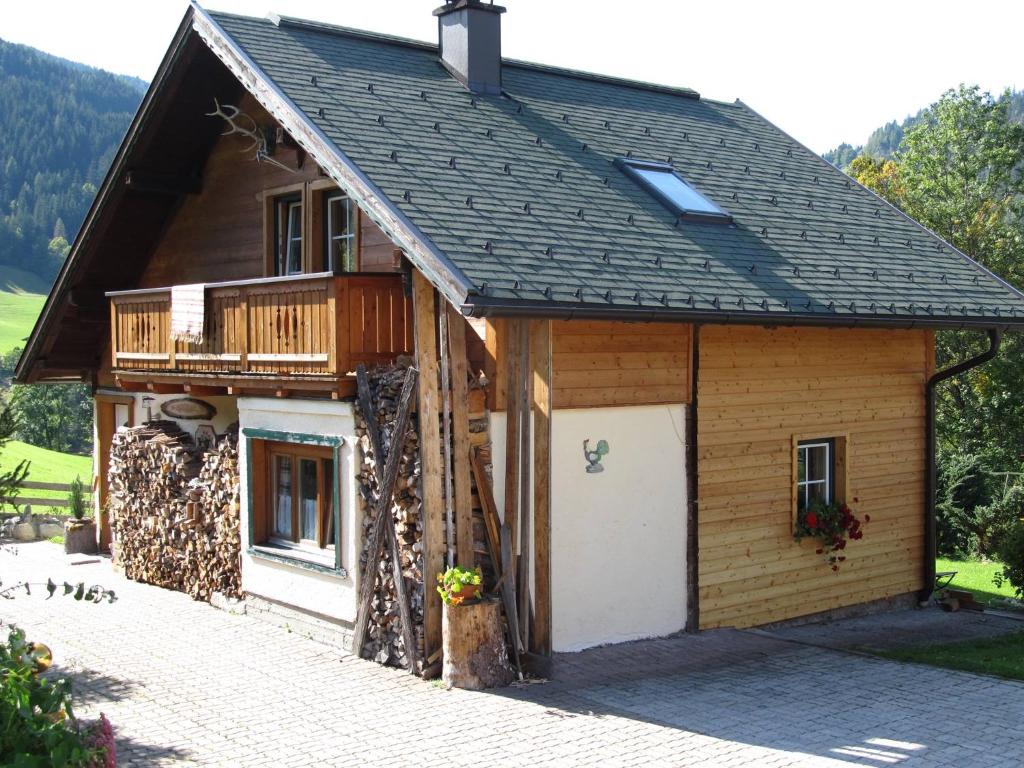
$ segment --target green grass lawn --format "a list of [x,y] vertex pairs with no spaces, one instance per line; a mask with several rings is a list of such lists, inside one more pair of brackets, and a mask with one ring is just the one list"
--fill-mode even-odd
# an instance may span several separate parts
[[7,266],[1,266],[0,271],[0,353],[5,353],[18,346],[24,347],[24,339],[30,334],[45,300],[46,286],[40,284],[40,280],[36,277]]
[[894,660],[921,663],[958,670],[988,674],[1016,680],[1024,680],[1024,632],[987,639],[978,639],[942,645],[920,646],[902,649],[873,652],[877,655]]
[[[0,470],[11,469],[24,459],[31,460],[28,479],[37,482],[70,483],[77,476],[81,478],[87,493],[91,483],[92,473],[92,458],[58,452],[11,440],[0,453]],[[56,498],[67,497],[64,493],[52,491],[22,490],[21,496]]]
[[1007,583],[997,588],[993,582],[993,576],[997,573],[1001,573],[1001,564],[994,562],[962,561],[939,558],[936,562],[936,572],[957,571],[957,575],[950,585],[950,588],[973,592],[977,600],[984,604],[995,598],[1011,598],[1015,596],[1013,588]]

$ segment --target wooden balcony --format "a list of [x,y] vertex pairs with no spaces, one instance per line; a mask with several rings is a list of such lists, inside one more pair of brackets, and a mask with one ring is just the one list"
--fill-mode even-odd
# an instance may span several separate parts
[[412,307],[398,274],[340,274],[322,273],[295,277],[212,283],[205,286],[205,320],[201,344],[171,339],[171,288],[110,292],[112,369],[124,388],[157,391],[205,391],[210,394],[220,387],[229,393],[311,391],[328,392],[336,397],[352,394],[352,373],[359,362],[371,366],[412,352]]

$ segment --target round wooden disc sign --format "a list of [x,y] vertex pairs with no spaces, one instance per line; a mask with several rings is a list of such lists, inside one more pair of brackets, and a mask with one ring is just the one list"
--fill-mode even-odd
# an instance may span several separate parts
[[187,397],[168,400],[161,404],[161,411],[167,416],[174,419],[191,420],[211,420],[217,411],[213,405],[203,400]]

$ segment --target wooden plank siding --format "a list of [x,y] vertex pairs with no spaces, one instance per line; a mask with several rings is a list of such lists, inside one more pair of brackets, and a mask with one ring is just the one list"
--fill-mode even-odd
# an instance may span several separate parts
[[[612,321],[552,321],[553,368],[552,401],[554,409],[686,403],[690,400],[690,356],[692,329],[690,325],[661,323],[631,323]],[[505,411],[505,368],[506,320],[493,320],[488,323],[486,343],[487,356],[485,370],[494,384],[491,408],[498,411]]]
[[[308,188],[307,204],[322,197],[325,188],[332,184],[307,157],[302,167],[291,172],[266,162],[257,163],[252,152],[244,151],[250,140],[228,135],[217,141],[203,168],[201,192],[185,197],[155,249],[138,287],[148,288],[178,284],[252,279],[267,276],[268,231],[272,242],[273,222],[265,222],[265,195],[291,188],[300,191],[305,184]],[[393,272],[399,269],[393,244],[371,220],[360,212],[357,226],[360,270],[374,272]],[[248,93],[239,100],[239,106],[261,125],[271,125],[275,122]],[[305,220],[307,247],[312,251],[322,236],[321,218],[308,211]],[[294,168],[297,162],[294,150],[280,148],[278,160]]]
[[[698,393],[698,511],[700,628],[757,625],[919,590],[923,548],[924,418],[924,386],[932,363],[931,334],[921,331],[706,326],[701,329]],[[797,544],[792,540],[793,435],[846,436],[848,502],[859,516],[871,515],[862,540],[851,543],[841,569],[833,574],[810,540]]]

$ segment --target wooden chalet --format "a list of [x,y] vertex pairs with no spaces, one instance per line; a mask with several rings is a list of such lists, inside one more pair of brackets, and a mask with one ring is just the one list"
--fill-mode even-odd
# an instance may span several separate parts
[[[182,430],[241,428],[241,588],[247,598],[317,617],[344,637],[358,621],[364,525],[372,511],[358,491],[363,456],[355,406],[357,367],[398,362],[415,364],[419,485],[412,510],[422,543],[416,553],[422,609],[422,661],[437,659],[442,606],[431,585],[453,551],[460,565],[475,559],[473,507],[493,503],[510,534],[525,646],[534,659],[598,644],[715,627],[759,625],[878,601],[927,598],[934,578],[933,388],[948,372],[935,371],[934,330],[966,329],[989,334],[994,355],[1001,333],[1024,326],[1023,295],[830,165],[743,104],[711,101],[692,91],[501,59],[499,6],[456,0],[438,8],[438,46],[285,17],[246,18],[190,7],[130,129],[45,306],[16,373],[19,382],[86,381],[96,392],[96,510],[104,510],[110,445],[115,431],[151,419],[177,419]],[[812,498],[845,502],[871,520],[837,572],[793,532],[798,511]],[[206,403],[217,415],[195,420],[166,404],[181,399]]]

